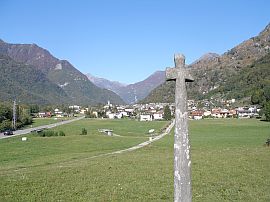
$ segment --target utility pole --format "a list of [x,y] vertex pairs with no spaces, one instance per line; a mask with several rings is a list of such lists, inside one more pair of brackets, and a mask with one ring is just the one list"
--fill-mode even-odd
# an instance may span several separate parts
[[193,78],[185,67],[185,59],[184,55],[180,54],[175,54],[174,59],[175,64],[175,68],[166,68],[166,80],[176,80],[175,99],[175,124],[174,147],[174,202],[191,202],[192,198],[191,185],[191,169],[190,148],[188,130],[188,122],[187,99],[186,82],[192,82]]
[[16,112],[16,100],[14,100],[13,105],[13,113],[12,126],[13,129],[16,130],[16,119],[17,121]]

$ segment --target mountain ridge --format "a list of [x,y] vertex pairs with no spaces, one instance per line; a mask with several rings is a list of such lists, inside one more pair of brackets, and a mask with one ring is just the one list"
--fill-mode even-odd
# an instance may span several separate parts
[[87,77],[66,60],[62,60],[58,59],[52,55],[49,51],[40,47],[35,44],[10,44],[5,42],[1,39],[0,46],[0,54],[8,56],[16,62],[21,63],[26,65],[30,65],[37,70],[42,72],[51,82],[57,85],[62,88],[64,92],[68,95],[69,99],[68,100],[69,103],[86,104],[90,104],[107,103],[108,99],[112,103],[119,104],[123,104],[124,102],[119,96],[111,91],[97,87],[93,83],[89,81]]
[[131,84],[122,84],[118,82],[110,81],[106,79],[95,77],[88,77],[94,84],[100,87],[106,88],[107,87],[108,88],[120,96],[125,102],[130,104],[135,103],[140,100],[145,98],[153,89],[165,81],[165,72],[163,71],[156,71],[145,79],[141,81]]
[[21,63],[16,62],[9,57],[8,56],[0,55],[0,78],[1,84],[0,88],[1,100],[4,101],[8,101],[16,99],[21,103],[25,103],[36,104],[36,103],[45,104],[50,103],[55,104],[59,101],[65,103],[68,98],[67,94],[57,85],[50,82],[46,75],[40,71],[39,71],[30,65],[26,65]]
[[[200,61],[198,60],[187,66],[195,79],[193,83],[188,84],[188,93],[190,99],[195,99],[199,100],[208,97],[207,95],[211,93],[212,91],[216,92],[216,89],[222,89],[224,85],[230,78],[235,76],[239,74],[243,69],[247,68],[265,56],[270,53],[270,24],[268,24],[258,35],[249,39],[244,41],[221,55],[210,60],[202,56]],[[163,102],[163,100],[171,102],[174,102],[174,92],[175,86],[174,82],[166,82],[159,86],[151,92],[149,96],[145,98],[142,102]],[[220,93],[220,98],[227,96]],[[251,96],[250,94],[245,96]]]

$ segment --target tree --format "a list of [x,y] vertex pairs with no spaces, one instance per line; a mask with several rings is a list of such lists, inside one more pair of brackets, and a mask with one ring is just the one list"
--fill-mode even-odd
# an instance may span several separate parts
[[270,101],[268,101],[267,103],[266,101],[264,108],[264,112],[266,119],[266,121],[270,121]]
[[266,101],[270,101],[270,82],[269,80],[266,86],[265,84],[264,91],[264,96],[266,100]]
[[0,123],[0,132],[7,130],[7,129],[11,129],[12,127],[12,122],[9,120],[5,120],[1,122]]
[[172,116],[171,118],[171,111],[168,105],[166,105],[164,109],[164,119],[167,120],[171,120]]
[[11,120],[12,118],[12,112],[11,108],[2,104],[0,104],[0,122],[1,122],[5,120]]
[[38,113],[39,111],[39,107],[36,103],[35,105],[31,105],[30,108],[30,113]]
[[251,99],[252,104],[261,104],[263,101],[263,97],[264,99],[263,94],[265,93],[261,90],[257,90],[252,94]]

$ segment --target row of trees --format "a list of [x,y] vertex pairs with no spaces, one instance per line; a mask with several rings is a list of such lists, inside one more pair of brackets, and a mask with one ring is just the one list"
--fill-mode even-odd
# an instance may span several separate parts
[[[0,130],[1,132],[9,129],[12,129],[13,109],[13,107],[11,104],[1,103],[0,104]],[[17,105],[16,108],[16,128],[20,128],[24,126],[32,123],[32,118],[31,113],[33,109],[31,106],[23,105]]]

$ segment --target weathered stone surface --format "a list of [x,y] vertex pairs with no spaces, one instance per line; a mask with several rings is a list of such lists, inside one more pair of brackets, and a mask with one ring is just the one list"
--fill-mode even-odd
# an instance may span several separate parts
[[193,79],[185,67],[185,59],[184,55],[180,54],[176,54],[174,58],[175,68],[166,68],[166,80],[176,80],[175,101],[175,105],[176,109],[175,114],[175,124],[174,147],[174,201],[179,202],[191,202],[192,197],[191,190],[191,168],[190,149],[188,131],[188,120],[187,103],[187,99],[186,82],[190,82],[194,80]]

